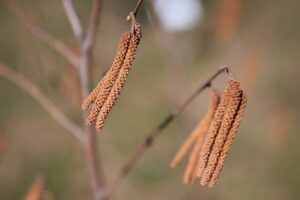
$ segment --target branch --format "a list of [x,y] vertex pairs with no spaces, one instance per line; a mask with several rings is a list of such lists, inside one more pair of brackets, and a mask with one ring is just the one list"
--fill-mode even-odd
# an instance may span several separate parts
[[[81,52],[81,56],[79,60],[79,69],[78,71],[81,85],[82,101],[91,91],[91,85],[90,68],[93,55],[93,46],[95,42],[96,38],[96,34],[98,29],[100,14],[100,0],[93,0],[91,16],[90,22],[84,40],[80,44]],[[94,198],[95,200],[99,200],[106,199],[104,193],[104,181],[103,174],[100,161],[101,160],[97,153],[97,145],[94,132],[92,126],[85,125],[85,130],[87,138],[86,155],[89,172]],[[83,113],[83,119],[85,119],[88,115],[87,111]]]
[[77,11],[76,11],[72,0],[63,0],[63,5],[71,26],[74,34],[77,40],[81,43],[83,38],[83,32],[81,23],[78,16]]
[[86,34],[86,36],[82,45],[82,46],[85,50],[90,51],[92,48],[95,42],[100,18],[100,11],[101,5],[100,7],[101,1],[99,0],[93,0],[93,3],[91,15],[89,25]]
[[33,35],[40,40],[45,43],[64,57],[69,62],[75,67],[77,68],[78,64],[77,59],[78,61],[77,57],[71,49],[70,49],[61,41],[52,36],[35,23],[33,21],[23,9],[19,4],[14,1],[9,1],[8,5],[11,10],[19,19],[24,25],[32,34]]
[[86,144],[86,139],[84,133],[84,131],[76,124],[72,121],[57,107],[53,104],[37,86],[33,83],[28,80],[22,75],[10,69],[3,64],[0,63],[0,76],[1,76],[12,82],[24,90],[34,98],[52,117],[52,118],[62,126],[76,139],[81,143],[84,145]]
[[119,171],[117,175],[110,184],[108,188],[107,189],[107,195],[111,197],[112,194],[121,182],[128,174],[136,163],[146,151],[147,149],[151,147],[154,141],[169,124],[180,114],[181,114],[194,99],[207,88],[211,86],[212,81],[221,74],[225,72],[229,74],[229,70],[228,67],[222,67],[214,74],[204,83],[193,93],[175,110],[169,115],[155,128],[150,132],[142,144],[137,147],[133,153],[129,158],[122,166]]
[[144,0],[139,0],[134,10],[133,11],[134,16],[136,17],[137,14],[143,1]]

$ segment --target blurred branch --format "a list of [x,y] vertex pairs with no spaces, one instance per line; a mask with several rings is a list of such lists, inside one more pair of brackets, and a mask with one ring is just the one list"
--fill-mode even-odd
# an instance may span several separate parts
[[[96,40],[96,36],[98,28],[100,16],[100,0],[93,0],[90,22],[86,32],[85,37],[81,43],[80,42],[81,55],[79,59],[79,69],[78,71],[81,85],[82,101],[91,91],[91,82],[90,71],[91,65],[93,58],[93,47]],[[104,193],[104,180],[100,161],[101,159],[97,154],[97,145],[94,132],[93,127],[85,125],[85,130],[87,138],[86,155],[89,172],[94,198],[96,200],[101,200],[106,199]],[[88,112],[86,111],[82,113],[84,119],[88,116]]]
[[86,51],[90,51],[92,48],[95,42],[96,38],[96,36],[99,24],[100,16],[101,1],[99,0],[93,0],[93,3],[91,15],[89,25],[86,34],[86,36],[82,45],[82,48],[86,50]]
[[31,82],[22,75],[10,69],[3,64],[0,63],[0,76],[1,76],[12,82],[27,92],[50,114],[55,121],[61,125],[75,138],[81,143],[85,145],[86,141],[85,142],[84,132],[79,126],[72,121],[57,107],[48,99],[45,95],[35,84]]
[[25,200],[41,200],[42,198],[42,194],[45,189],[46,185],[46,183],[45,178],[41,176],[37,176],[34,181],[30,188],[29,189],[24,199]]
[[77,57],[71,49],[70,49],[61,41],[52,36],[35,23],[33,21],[23,9],[19,4],[14,1],[9,1],[8,5],[11,10],[19,19],[32,34],[37,38],[55,50],[68,60],[74,67],[78,67],[77,59],[78,61]]
[[77,40],[81,43],[83,38],[83,33],[82,26],[80,21],[76,10],[75,9],[73,2],[73,0],[63,0],[63,3],[64,9],[66,13],[70,23],[73,30],[73,32]]
[[133,11],[134,16],[136,17],[137,14],[143,1],[144,0],[139,0],[137,4],[136,5],[135,9]]
[[143,143],[136,148],[133,153],[129,158],[121,167],[117,175],[110,184],[108,188],[107,189],[107,195],[111,197],[112,194],[121,182],[128,174],[136,163],[142,156],[146,151],[147,149],[151,147],[154,141],[169,124],[180,114],[181,114],[194,99],[207,88],[211,86],[213,80],[221,74],[225,72],[229,74],[229,70],[228,67],[222,67],[215,73],[205,82],[193,93],[176,109],[170,114],[155,128],[151,131],[145,139]]

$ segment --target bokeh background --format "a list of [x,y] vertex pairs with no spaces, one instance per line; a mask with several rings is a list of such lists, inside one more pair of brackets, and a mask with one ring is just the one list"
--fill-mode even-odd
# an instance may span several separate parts
[[[139,13],[138,20],[143,25],[144,35],[140,48],[126,87],[108,119],[103,134],[97,135],[97,141],[104,171],[107,180],[114,176],[120,166],[128,157],[135,147],[142,142],[147,133],[222,65],[228,64],[241,84],[249,99],[249,103],[237,137],[217,185],[214,189],[192,185],[183,185],[182,180],[185,164],[175,169],[168,167],[171,159],[184,140],[205,113],[209,97],[209,91],[202,93],[163,133],[137,164],[129,176],[120,186],[112,199],[183,199],[187,200],[204,199],[228,199],[232,200],[249,199],[300,199],[300,139],[298,122],[300,118],[299,91],[300,13],[298,0],[275,0],[271,1],[257,0],[248,1],[244,0],[146,0]],[[76,141],[58,124],[49,115],[30,95],[0,76],[0,200],[22,199],[38,175],[43,176],[47,184],[43,199],[91,199],[91,189],[83,151]],[[80,92],[77,74],[62,57],[30,34],[8,8],[5,1],[0,1],[0,61],[22,74],[39,86],[55,104],[60,107],[74,122],[82,124]],[[99,81],[113,59],[120,36],[129,26],[125,19],[128,13],[135,5],[136,1],[112,0],[103,0],[100,25],[95,51],[95,58],[92,70],[93,86]],[[19,2],[28,13],[48,31],[65,42],[76,52],[77,46],[63,9],[61,1],[44,1],[24,0]],[[84,25],[88,24],[91,2],[75,0],[76,6]],[[213,84],[221,92],[227,80],[225,75],[218,78]]]

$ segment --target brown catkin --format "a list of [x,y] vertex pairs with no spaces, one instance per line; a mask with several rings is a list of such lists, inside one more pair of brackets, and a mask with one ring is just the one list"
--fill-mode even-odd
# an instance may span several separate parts
[[237,130],[241,122],[242,117],[247,103],[247,97],[245,96],[243,96],[239,107],[238,112],[236,116],[233,124],[227,136],[226,140],[224,144],[218,160],[217,164],[208,184],[209,187],[213,187],[216,183],[221,171],[228,154],[229,151],[237,132]]
[[213,144],[218,132],[222,122],[223,117],[228,106],[230,93],[233,82],[232,80],[229,80],[228,84],[224,91],[217,109],[213,119],[210,125],[209,129],[207,133],[200,152],[199,157],[197,169],[197,177],[201,177],[203,172],[206,167],[206,166]]
[[[83,102],[82,105],[82,110],[86,110],[93,104],[97,97],[99,93],[99,92],[107,94],[106,93],[106,91],[111,89],[111,88],[124,61],[128,48],[130,40],[132,35],[130,32],[125,32],[127,33],[124,33],[120,40],[116,55],[112,64],[108,71],[106,73],[104,77],[98,84],[94,89],[86,98]],[[101,103],[97,102],[98,107],[97,105],[93,110],[95,110],[100,106],[101,106]],[[88,120],[91,121],[93,120]]]
[[196,143],[190,155],[190,156],[184,175],[183,179],[184,183],[188,184],[192,184],[195,180],[196,176],[196,170],[197,166],[198,158],[204,138],[207,131],[215,113],[217,107],[220,99],[219,95],[215,92],[213,92],[212,95],[210,104],[208,108],[208,110],[205,116],[198,125],[195,129],[192,134],[198,133],[197,134]]
[[171,162],[170,166],[173,168],[174,168],[179,164],[181,163],[184,157],[188,152],[191,148],[193,144],[197,141],[199,134],[201,134],[206,126],[209,120],[208,119],[209,115],[211,115],[213,108],[214,104],[215,106],[217,102],[217,94],[214,94],[212,97],[211,106],[210,104],[208,112],[206,115],[203,120],[201,120],[199,124],[185,141],[180,148],[176,154]]
[[124,86],[128,75],[134,61],[138,45],[142,36],[142,31],[141,26],[137,23],[136,22],[134,30],[134,34],[131,39],[129,47],[123,64],[121,68],[117,78],[102,107],[97,118],[96,125],[96,131],[99,132],[102,130],[104,123],[105,120],[114,105]]
[[242,92],[240,88],[240,86],[238,82],[233,82],[230,91],[229,104],[223,118],[220,128],[213,144],[205,170],[204,170],[200,181],[201,185],[205,185],[209,182],[210,178],[213,173],[218,161],[219,156],[226,139],[229,132],[232,126],[239,108],[240,102],[241,102]]

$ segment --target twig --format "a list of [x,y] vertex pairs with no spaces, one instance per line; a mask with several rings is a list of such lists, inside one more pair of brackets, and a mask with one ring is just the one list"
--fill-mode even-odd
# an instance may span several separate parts
[[67,61],[71,63],[73,66],[77,68],[78,64],[77,59],[78,61],[77,57],[72,50],[71,50],[61,41],[52,36],[35,23],[34,23],[32,19],[28,16],[20,5],[14,1],[9,1],[8,5],[11,10],[19,19],[32,34],[37,38],[55,50],[59,53],[64,57],[65,57]]
[[[89,26],[85,37],[80,45],[81,51],[81,56],[79,60],[79,76],[81,84],[82,100],[91,92],[91,86],[90,69],[91,63],[93,56],[93,47],[95,43],[96,38],[96,34],[98,29],[100,14],[100,0],[94,0],[93,3],[91,16]],[[85,125],[85,129],[87,138],[86,153],[87,161],[93,193],[95,200],[99,200],[106,199],[104,193],[104,180],[100,160],[101,160],[97,153],[97,148],[94,131],[93,132],[93,127]],[[86,110],[83,114],[84,120],[88,116],[88,112]]]
[[144,0],[139,0],[133,12],[134,16],[136,17],[137,14],[143,1]]
[[193,100],[205,89],[211,86],[212,81],[221,74],[225,72],[229,74],[229,70],[228,67],[224,66],[225,67],[222,67],[214,74],[203,84],[190,96],[175,110],[169,115],[154,129],[150,132],[142,144],[137,147],[133,153],[126,162],[122,166],[119,171],[117,175],[109,185],[107,189],[107,195],[111,197],[112,194],[121,182],[128,174],[131,170],[135,164],[141,157],[149,147],[151,147],[154,141],[160,134],[178,115],[182,113]]
[[90,52],[95,42],[99,23],[100,17],[101,0],[93,0],[93,2],[92,11],[88,28],[86,34],[86,36],[83,42],[82,47],[86,50]]
[[86,142],[85,135],[84,131],[76,124],[72,121],[57,107],[53,104],[37,86],[33,83],[20,74],[10,69],[3,64],[0,63],[0,76],[1,76],[12,82],[24,90],[28,93],[47,111],[57,123],[61,124],[69,133],[81,143],[82,143],[84,146]]
[[81,43],[83,38],[83,32],[81,23],[78,16],[77,11],[76,11],[72,0],[63,0],[63,5],[71,26],[74,34],[77,40]]

